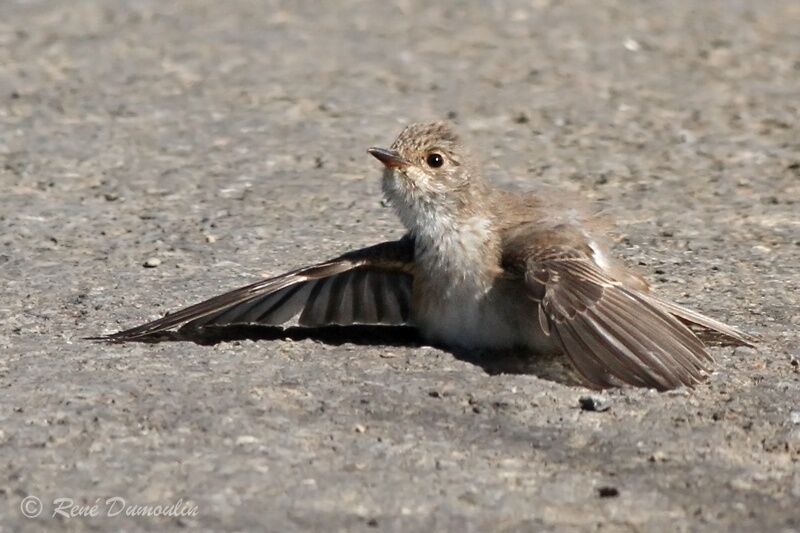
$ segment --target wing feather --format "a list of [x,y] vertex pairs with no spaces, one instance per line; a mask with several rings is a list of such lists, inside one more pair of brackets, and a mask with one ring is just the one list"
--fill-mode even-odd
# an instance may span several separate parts
[[299,319],[300,326],[314,327],[318,327],[325,324],[325,314],[329,304],[331,284],[332,278],[326,278],[317,281],[312,289],[305,305]]
[[707,330],[715,332],[739,344],[747,346],[755,346],[760,340],[758,336],[743,332],[736,328],[717,320],[685,307],[658,297],[648,292],[642,296],[662,308],[685,323],[699,326]]
[[[583,261],[547,261],[547,268],[551,270],[543,302],[543,308],[563,344],[567,356],[592,384],[602,387],[610,385],[607,373],[631,385],[654,387],[662,390],[696,383],[702,379],[710,357],[702,344],[691,331],[666,312],[654,306],[617,282],[604,277],[601,270],[587,259]],[[588,375],[581,368],[587,368],[586,360],[594,360],[595,366],[607,369],[606,373],[594,372]],[[579,341],[578,347],[568,338]]]
[[97,339],[112,341],[126,341],[140,339],[178,327],[183,331],[205,327],[244,324],[280,325],[300,314],[299,325],[306,326],[365,324],[406,324],[410,320],[411,294],[414,267],[413,256],[413,239],[408,236],[401,239],[350,252],[330,261],[306,267],[243,287],[188,307],[154,321]]
[[613,278],[594,261],[590,247],[582,247],[579,242],[560,242],[553,235],[536,228],[524,228],[516,233],[517,241],[505,242],[504,269],[524,279],[531,298],[538,302],[538,327],[553,336],[578,372],[593,386],[606,387],[622,384],[651,387],[662,390],[696,383],[704,378],[711,358],[702,343],[693,332],[670,313],[634,289]]

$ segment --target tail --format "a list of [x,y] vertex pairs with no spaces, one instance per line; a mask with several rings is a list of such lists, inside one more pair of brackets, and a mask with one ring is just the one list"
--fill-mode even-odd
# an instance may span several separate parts
[[745,333],[733,327],[695,311],[686,308],[674,303],[657,297],[651,294],[644,294],[644,297],[684,322],[690,325],[697,325],[717,333],[739,344],[753,347],[760,340],[757,336]]

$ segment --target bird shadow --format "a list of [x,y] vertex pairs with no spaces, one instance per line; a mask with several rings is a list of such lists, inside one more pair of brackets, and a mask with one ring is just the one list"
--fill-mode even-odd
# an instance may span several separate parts
[[513,374],[526,374],[565,384],[583,384],[577,377],[564,357],[544,355],[531,356],[530,352],[515,349],[498,351],[470,350],[430,343],[423,340],[418,330],[409,326],[374,326],[364,325],[309,327],[289,327],[254,325],[228,325],[224,326],[207,326],[195,329],[182,329],[154,334],[134,340],[141,343],[188,342],[206,346],[245,340],[258,341],[277,341],[284,340],[301,341],[310,340],[336,346],[347,344],[362,346],[415,347],[430,346],[451,354],[457,359],[482,368],[488,375]]
[[[290,327],[255,325],[228,325],[224,326],[206,326],[202,328],[183,328],[176,331],[163,332],[136,339],[136,342],[150,343],[173,342],[193,342],[199,345],[215,345],[220,343],[246,340],[259,341],[273,341],[286,340],[299,341],[310,340],[336,346],[342,345],[412,347],[430,346],[452,354],[457,359],[482,368],[488,375],[515,374],[524,374],[570,386],[591,386],[582,379],[562,354],[537,354],[533,357],[529,351],[522,349],[511,349],[495,351],[462,349],[425,342],[417,329],[409,326],[373,326],[367,325],[304,327]],[[694,331],[705,343],[716,346],[738,346],[743,344],[722,336],[706,331]]]
[[263,341],[291,340],[296,341],[310,340],[336,346],[347,344],[366,346],[417,346],[423,343],[416,328],[406,326],[385,326],[355,325],[351,326],[291,327],[252,325],[230,325],[228,326],[208,326],[198,329],[180,329],[173,334],[178,338],[169,340],[191,341],[201,345],[211,345],[242,340]]

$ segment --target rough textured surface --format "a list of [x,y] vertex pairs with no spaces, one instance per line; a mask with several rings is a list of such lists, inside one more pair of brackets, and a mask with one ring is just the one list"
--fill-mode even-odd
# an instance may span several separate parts
[[[800,202],[800,5],[792,0],[757,2],[501,1],[483,9],[455,2],[337,2],[335,7],[289,2],[5,0],[0,4],[0,391],[0,530],[162,528],[181,524],[209,529],[328,530],[745,530],[800,530],[800,335]],[[79,337],[117,330],[254,279],[400,234],[398,222],[379,202],[379,168],[364,148],[389,142],[408,121],[450,116],[479,147],[491,175],[504,186],[534,189],[544,182],[604,203],[621,223],[617,252],[639,266],[668,296],[765,337],[759,349],[717,347],[718,370],[706,385],[666,394],[629,390],[605,393],[608,411],[582,411],[578,401],[588,391],[527,375],[495,374],[434,348],[383,344],[246,340],[204,346],[188,343],[97,345]],[[198,516],[178,518],[112,517],[51,518],[55,497],[90,506],[113,495],[139,505],[192,501]],[[24,519],[19,502],[32,494],[45,505],[39,519]]]

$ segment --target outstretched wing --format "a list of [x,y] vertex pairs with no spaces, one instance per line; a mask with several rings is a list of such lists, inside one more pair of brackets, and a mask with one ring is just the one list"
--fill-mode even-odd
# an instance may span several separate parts
[[351,252],[329,261],[299,269],[237,289],[183,309],[157,320],[100,338],[109,341],[127,341],[139,339],[178,327],[195,328],[241,324],[280,325],[300,314],[299,325],[313,327],[327,325],[400,325],[408,323],[410,315],[414,247],[412,239],[407,236],[399,240],[383,243]]
[[504,256],[505,269],[522,277],[531,298],[538,302],[539,320],[536,326],[555,339],[578,372],[592,385],[601,388],[627,384],[663,390],[696,383],[703,379],[712,360],[705,347],[692,331],[656,302],[611,277],[594,261],[591,248],[582,244],[580,239],[568,242],[547,232],[526,232],[523,246],[506,246],[511,252]]

